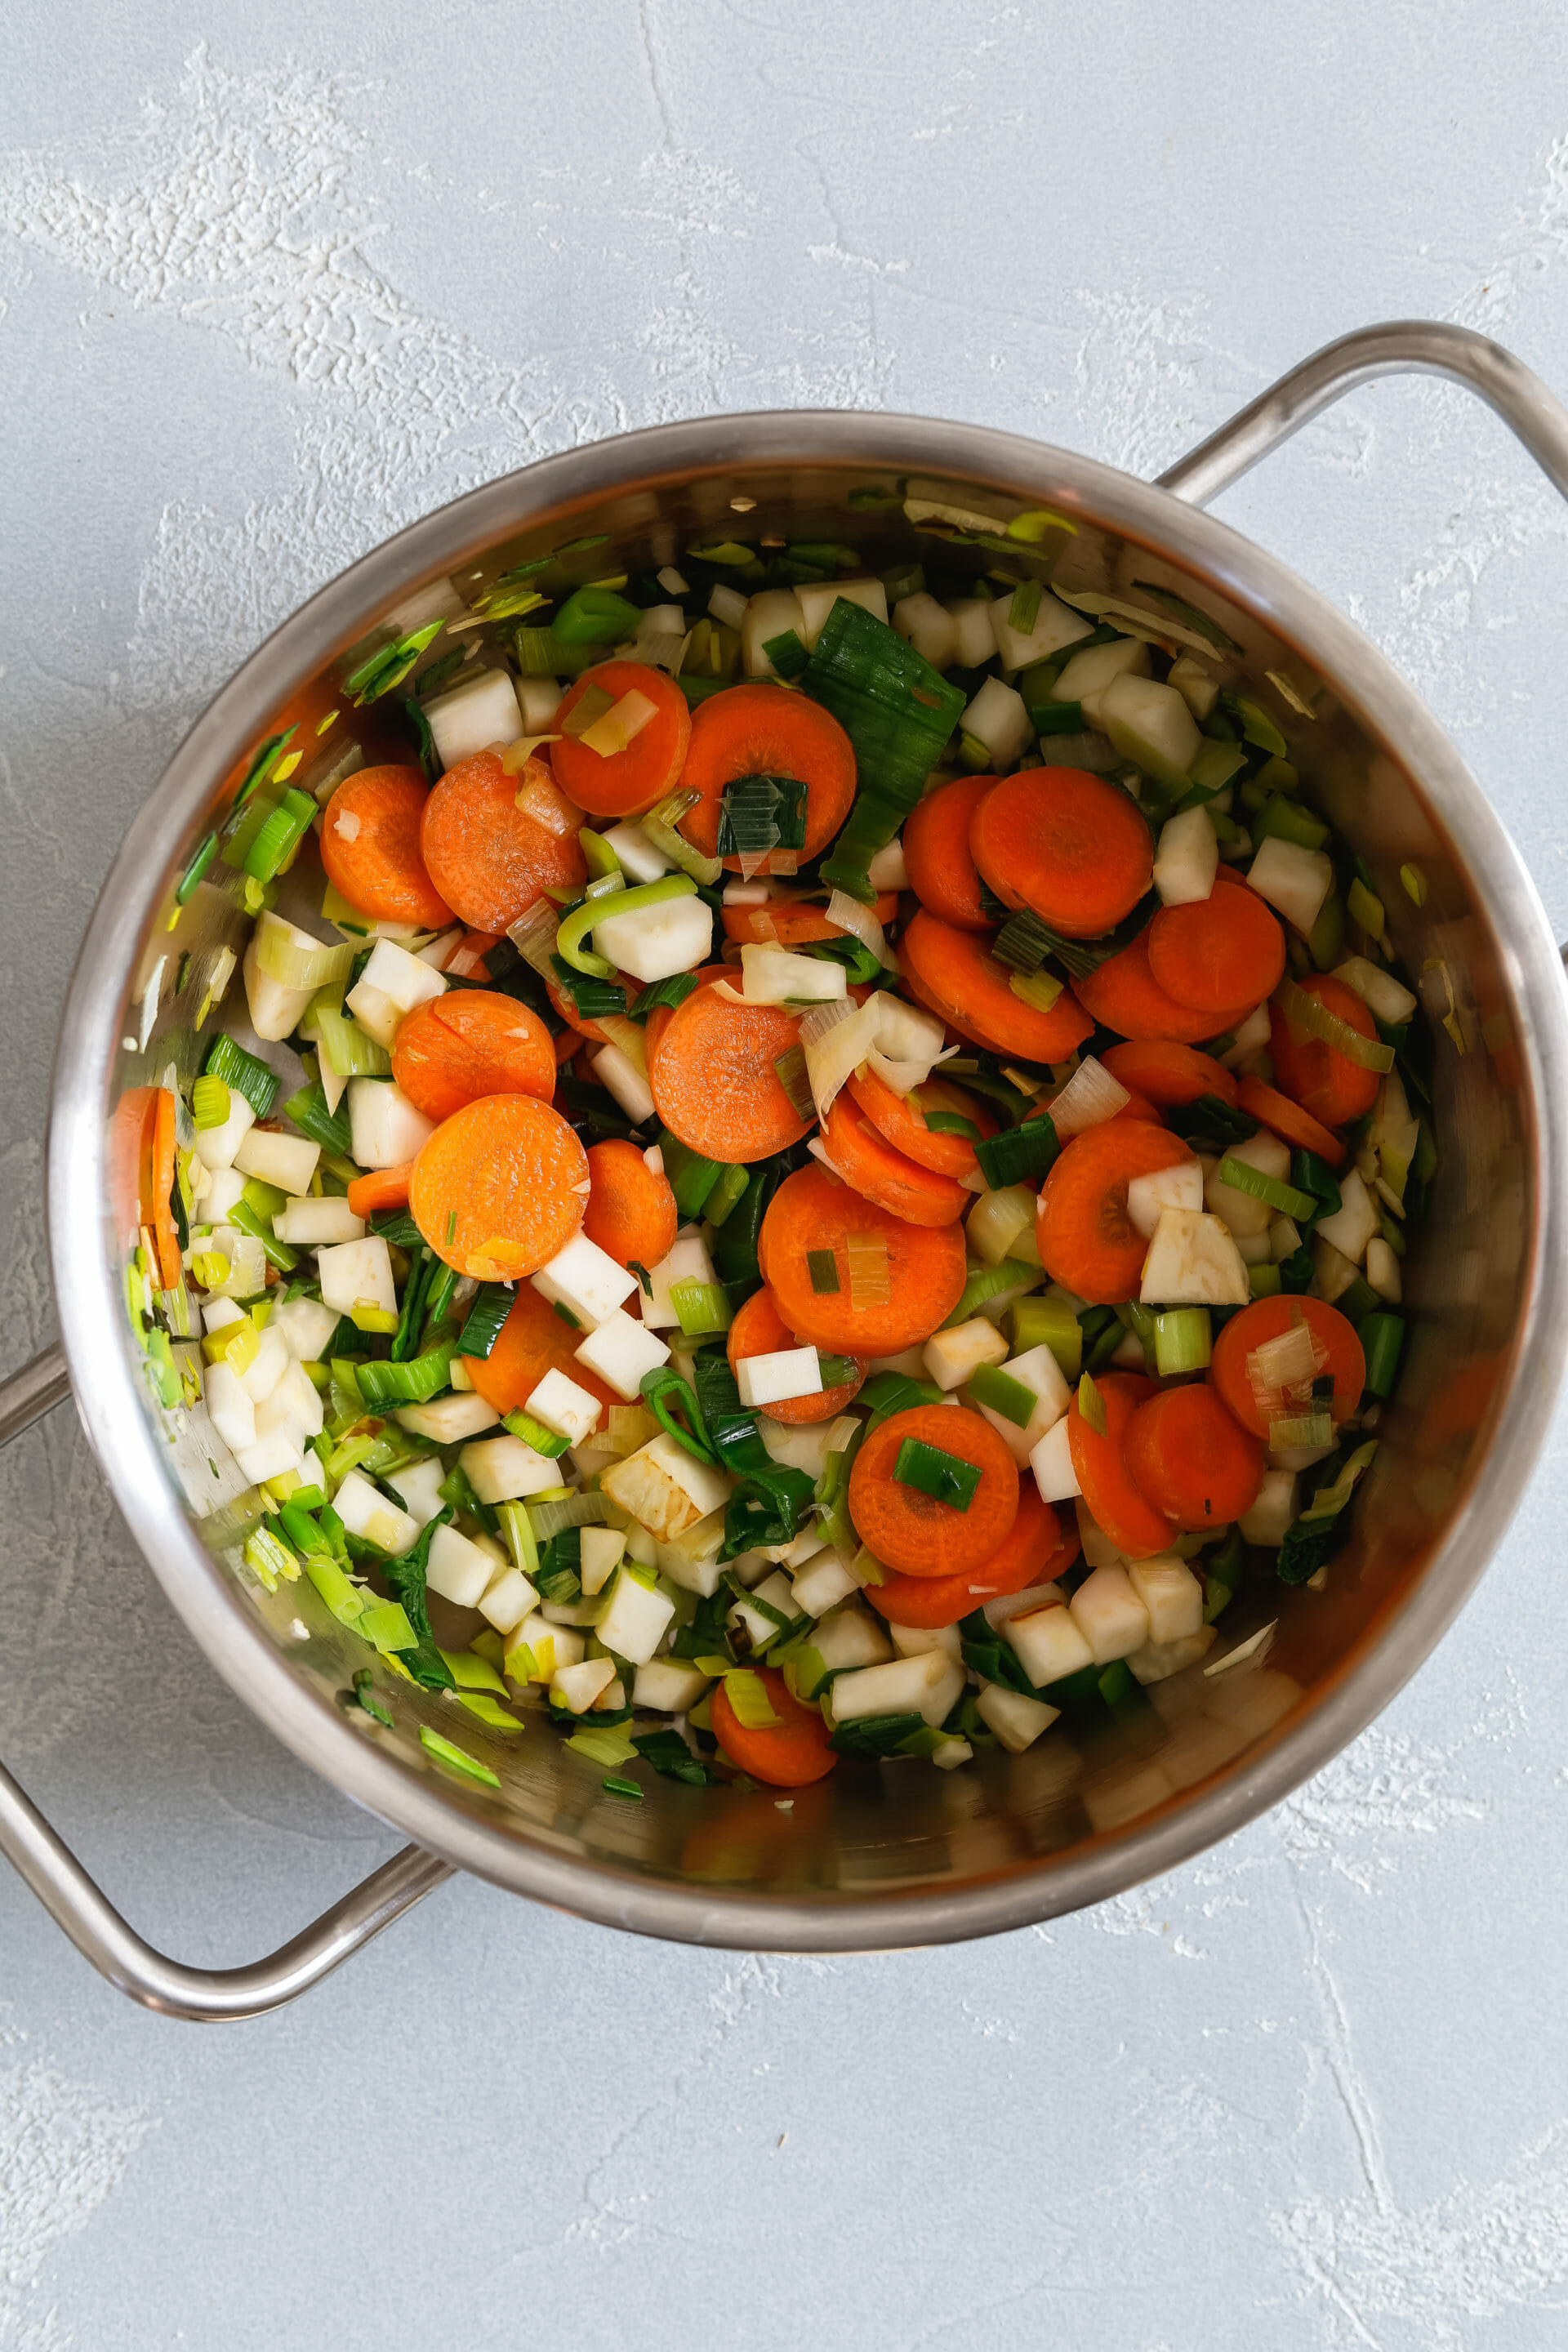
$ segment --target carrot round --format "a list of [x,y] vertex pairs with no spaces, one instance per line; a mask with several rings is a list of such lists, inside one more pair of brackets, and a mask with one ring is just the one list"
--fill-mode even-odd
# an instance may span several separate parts
[[364,1218],[407,1205],[414,1163],[410,1161],[390,1168],[369,1171],[349,1181],[346,1195],[353,1214]]
[[1121,1119],[1095,1125],[1069,1140],[1045,1180],[1037,1208],[1037,1233],[1041,1263],[1054,1280],[1091,1304],[1116,1304],[1136,1297],[1149,1244],[1131,1223],[1126,1204],[1131,1178],[1164,1170],[1194,1157],[1188,1145],[1163,1129],[1137,1120]]
[[900,961],[945,1014],[994,1050],[1045,1064],[1063,1060],[1091,1034],[1093,1024],[1069,987],[1065,987],[1049,1012],[1043,1013],[1018,997],[1010,988],[1008,970],[991,956],[982,937],[942,922],[921,909],[907,924],[900,940]]
[[822,1139],[834,1168],[856,1192],[912,1224],[930,1226],[948,1225],[962,1218],[973,1202],[974,1195],[957,1180],[925,1168],[894,1148],[880,1130],[864,1117],[847,1092],[836,1099],[822,1129]]
[[1193,1531],[1215,1530],[1242,1517],[1258,1498],[1267,1465],[1262,1443],[1239,1424],[1213,1386],[1198,1382],[1163,1390],[1135,1409],[1122,1440],[1123,1456],[1134,1482],[1152,1506],[1179,1528]]
[[[727,785],[743,776],[762,774],[787,776],[806,785],[805,845],[793,854],[800,865],[815,856],[835,836],[848,813],[856,790],[857,770],[853,747],[843,727],[827,710],[801,694],[772,682],[736,685],[701,701],[694,715],[679,788],[697,791],[703,796],[680,822],[684,836],[704,855],[716,855],[722,794]],[[731,854],[722,862],[739,871],[740,857]],[[772,854],[758,870],[772,871]]]
[[419,840],[425,865],[437,889],[466,924],[499,935],[520,918],[550,887],[580,889],[586,877],[585,861],[575,830],[557,834],[517,805],[518,796],[534,783],[550,781],[550,770],[531,758],[516,775],[507,774],[499,755],[488,750],[457,764],[442,777],[426,800]]
[[1294,1148],[1312,1152],[1332,1169],[1341,1165],[1346,1157],[1346,1148],[1340,1139],[1298,1105],[1254,1076],[1243,1080],[1238,1091],[1238,1108]]
[[511,1307],[488,1357],[462,1359],[474,1390],[501,1415],[521,1407],[549,1370],[559,1369],[608,1408],[620,1407],[625,1401],[574,1356],[584,1334],[563,1320],[530,1283],[519,1283]]
[[[1362,1068],[1324,1041],[1310,1034],[1297,1035],[1278,1002],[1271,1006],[1270,1055],[1279,1089],[1324,1127],[1336,1128],[1369,1111],[1376,1099],[1381,1079],[1377,1072]],[[1375,1020],[1362,999],[1344,982],[1320,973],[1300,982],[1304,994],[1316,998],[1361,1036],[1374,1042],[1377,1036]]]
[[1006,904],[1027,906],[1052,928],[1070,938],[1098,938],[1127,916],[1152,887],[1153,848],[1148,824],[1130,795],[1100,777],[1069,767],[1026,769],[1004,779],[980,801],[972,816],[969,845],[979,874]]
[[1125,1038],[1140,1042],[1157,1041],[1194,1044],[1237,1027],[1260,999],[1215,1013],[1181,1005],[1160,986],[1150,969],[1147,929],[1124,949],[1073,984],[1083,1008],[1092,1020]]
[[[845,938],[843,927],[827,919],[824,908],[786,900],[772,900],[762,906],[723,907],[721,918],[725,937],[742,943],[772,943],[786,948],[799,948],[816,942]],[[885,926],[892,922],[898,914],[898,894],[879,893],[870,910],[876,920]]]
[[1181,1043],[1152,1041],[1125,1042],[1108,1048],[1099,1056],[1104,1067],[1121,1084],[1161,1108],[1187,1105],[1210,1093],[1231,1108],[1237,1102],[1237,1082],[1220,1062]]
[[175,1097],[171,1088],[158,1088],[152,1123],[150,1158],[150,1220],[157,1255],[159,1284],[164,1289],[178,1289],[183,1278],[182,1253],[171,1200],[175,1175],[177,1131]]
[[1146,1497],[1131,1475],[1125,1453],[1126,1433],[1137,1411],[1153,1391],[1153,1383],[1141,1376],[1113,1373],[1098,1376],[1096,1382],[1105,1411],[1106,1432],[1100,1435],[1083,1417],[1076,1392],[1068,1407],[1068,1448],[1085,1503],[1097,1525],[1129,1558],[1139,1560],[1168,1548],[1173,1523]]
[[422,772],[413,767],[382,766],[361,769],[337,788],[326,807],[321,828],[321,859],[331,882],[351,905],[374,920],[414,923],[436,930],[450,923],[451,910],[432,882],[421,852],[421,824],[428,793]]
[[722,1680],[713,1687],[710,1716],[713,1733],[725,1756],[754,1779],[772,1787],[796,1788],[816,1781],[833,1769],[839,1759],[829,1744],[829,1735],[819,1707],[797,1700],[789,1690],[781,1672],[764,1667],[753,1669],[766,1692],[777,1722],[759,1728],[747,1728],[738,1719]]
[[675,1240],[679,1220],[673,1191],[667,1177],[648,1168],[642,1150],[627,1139],[613,1139],[588,1147],[587,1160],[592,1186],[582,1225],[589,1239],[625,1267],[634,1261],[649,1270],[668,1255]]
[[[815,1163],[788,1176],[767,1206],[759,1235],[759,1265],[786,1325],[803,1343],[870,1361],[889,1357],[928,1339],[958,1303],[967,1276],[963,1236],[959,1225],[914,1226],[864,1198]],[[853,1299],[848,1242],[885,1244],[887,1299]],[[838,1288],[820,1294],[815,1289],[808,1253],[832,1253]],[[874,1248],[856,1254],[870,1259]]]
[[1247,1360],[1253,1350],[1285,1333],[1296,1320],[1304,1318],[1324,1360],[1318,1377],[1331,1377],[1331,1415],[1337,1425],[1357,1410],[1364,1382],[1365,1359],[1355,1328],[1340,1310],[1310,1296],[1281,1295],[1255,1301],[1228,1320],[1215,1341],[1209,1379],[1241,1427],[1260,1437],[1268,1437],[1268,1422],[1253,1391]]
[[924,986],[906,954],[902,958],[904,984],[911,999],[924,1006],[945,1024],[946,1044],[967,1043],[987,1050],[992,1050],[988,1041],[971,1027],[956,1020],[942,1001]]
[[586,670],[565,692],[552,726],[561,730],[584,696],[596,688],[610,697],[612,705],[634,689],[657,706],[655,714],[621,751],[602,755],[568,734],[552,746],[552,772],[562,790],[581,808],[595,815],[620,818],[644,814],[675,789],[688,749],[692,725],[684,693],[667,674],[634,661],[610,660]]
[[[995,1431],[980,1414],[963,1407],[921,1406],[889,1416],[861,1444],[851,1471],[847,1497],[848,1515],[863,1544],[885,1565],[911,1578],[948,1578],[979,1570],[1010,1534],[1018,1512],[1020,1481],[1016,1464]],[[981,1476],[965,1509],[895,1477],[895,1464],[905,1441],[925,1444],[979,1469]]]
[[1216,885],[1208,899],[1163,908],[1152,917],[1147,930],[1150,971],[1158,985],[1178,1003],[1213,1015],[1244,1002],[1261,1003],[1274,992],[1285,970],[1286,950],[1283,928],[1267,902],[1246,887]]
[[991,1599],[1006,1596],[1047,1580],[1069,1566],[1079,1549],[1076,1524],[1065,1534],[1057,1511],[1043,1501],[1033,1477],[1020,1478],[1017,1515],[1012,1528],[994,1555],[980,1567],[946,1577],[919,1577],[889,1572],[881,1584],[866,1588],[866,1597],[889,1622],[905,1626],[930,1629],[955,1623]]
[[400,1023],[393,1048],[393,1071],[396,1084],[424,1115],[439,1122],[468,1103],[489,1095],[521,1092],[549,1101],[555,1088],[557,1066],[552,1041],[539,1016],[508,996],[459,988],[417,1007]]
[[928,793],[905,822],[901,836],[909,883],[924,908],[936,918],[958,929],[977,931],[994,929],[996,919],[984,913],[980,895],[980,879],[970,847],[969,834],[974,812],[997,783],[994,775],[962,777]]
[[952,1177],[975,1174],[978,1165],[973,1142],[963,1135],[933,1130],[927,1123],[929,1114],[957,1116],[971,1121],[983,1139],[996,1133],[995,1118],[979,1100],[935,1074],[908,1097],[897,1093],[869,1066],[849,1077],[847,1090],[857,1106],[896,1150],[922,1167]]
[[426,1243],[447,1263],[481,1280],[518,1280],[533,1273],[557,1254],[581,1225],[590,1181],[585,1150],[571,1127],[550,1105],[525,1095],[503,1093],[472,1101],[446,1119],[426,1140],[415,1160],[409,1190],[409,1208]]
[[777,1006],[734,1003],[718,995],[713,984],[704,984],[689,995],[666,1021],[648,1023],[644,1034],[649,1084],[661,1121],[689,1149],[718,1161],[744,1163],[773,1156],[802,1139],[812,1121],[801,1118],[778,1076],[776,1064],[799,1045],[799,1018]]
[[[737,1311],[727,1337],[728,1361],[734,1371],[745,1358],[793,1349],[803,1344],[785,1324],[773,1292],[765,1285]],[[851,1359],[856,1367],[852,1379],[816,1394],[778,1401],[762,1409],[771,1419],[791,1425],[816,1423],[835,1417],[854,1399],[863,1383],[868,1370],[866,1360]]]
[[1159,1126],[1163,1124],[1159,1109],[1142,1094],[1133,1089],[1128,1089],[1128,1100],[1111,1117],[1112,1121],[1129,1119]]

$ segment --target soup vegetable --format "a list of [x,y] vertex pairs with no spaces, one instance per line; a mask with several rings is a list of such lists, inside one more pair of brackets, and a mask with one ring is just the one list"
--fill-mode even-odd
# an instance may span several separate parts
[[413,1685],[443,1698],[418,1735],[436,1765],[490,1787],[504,1741],[555,1732],[627,1801],[654,1773],[793,1790],[854,1759],[925,1758],[942,1769],[1146,1706],[1145,1689],[1205,1662],[1237,1592],[1327,1580],[1401,1365],[1401,1259],[1435,1168],[1415,996],[1391,967],[1381,885],[1301,796],[1310,709],[1285,677],[1254,687],[1220,625],[1164,586],[1106,593],[1061,585],[1072,526],[1047,513],[977,514],[906,486],[926,557],[877,576],[838,542],[717,541],[646,577],[610,572],[607,541],[580,541],[491,579],[426,591],[262,743],[176,894],[220,890],[254,918],[238,989],[215,974],[198,1074],[137,1097],[141,1234],[127,1284],[150,1381],[222,1507],[236,1564],[268,1591],[309,1585],[364,1650],[344,1703],[373,1737]]

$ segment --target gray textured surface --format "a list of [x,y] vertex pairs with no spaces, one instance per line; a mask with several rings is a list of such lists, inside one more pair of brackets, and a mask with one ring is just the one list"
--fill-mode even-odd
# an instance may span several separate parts
[[[267,626],[350,556],[458,488],[577,438],[708,409],[837,402],[979,418],[1153,472],[1302,352],[1355,323],[1414,313],[1483,325],[1568,389],[1568,171],[1558,11],[1544,5],[1249,8],[1049,10],[602,0],[569,13],[289,1],[247,16],[185,0],[148,12],[68,0],[10,26],[0,103],[0,344],[7,423],[0,522],[5,1291],[8,1361],[49,1335],[39,1181],[47,1063],[65,975],[115,841],[202,698]],[[470,1884],[450,1887],[295,2011],[206,2036],[134,2013],[78,1962],[16,1881],[0,1877],[0,2347],[541,2345],[856,2342],[872,2352],[1057,2344],[1066,2352],[1237,2352],[1360,2344],[1401,2352],[1512,2352],[1560,2344],[1568,2294],[1568,2079],[1561,2032],[1564,1677],[1558,1586],[1563,1428],[1476,1601],[1415,1685],[1332,1771],[1245,1837],[1167,1881],[1072,1922],[963,1950],[826,1964],[728,1958],[617,1940]],[[391,1849],[391,1838],[301,1771],[216,1684],[144,1572],[65,1413],[0,1467],[0,1748],[147,1933],[190,1958],[237,1959],[276,1941]],[[1385,385],[1346,404],[1223,504],[1360,620],[1436,706],[1524,845],[1554,920],[1568,932],[1560,775],[1568,519],[1489,417],[1437,387]]]

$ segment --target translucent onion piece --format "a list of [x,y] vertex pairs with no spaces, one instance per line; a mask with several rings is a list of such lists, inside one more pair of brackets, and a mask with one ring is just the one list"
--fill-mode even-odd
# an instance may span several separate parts
[[560,919],[558,911],[548,898],[542,897],[509,929],[508,936],[530,966],[548,982],[556,978],[552,961]]
[[640,1024],[623,1015],[605,1014],[595,1016],[595,1025],[601,1029],[608,1041],[624,1054],[645,1082],[647,1076],[644,1030]]
[[355,959],[356,946],[349,940],[325,947],[268,910],[258,917],[255,937],[258,966],[264,974],[284,987],[316,990],[345,982]]
[[843,966],[792,952],[776,946],[746,942],[740,949],[744,988],[739,994],[725,982],[716,983],[716,992],[742,1003],[779,1005],[805,1001],[821,1004],[840,1002],[847,995],[847,981]]
[[614,707],[614,698],[602,687],[595,684],[585,688],[563,723],[563,733],[573,738],[580,738],[600,719],[606,715]]
[[845,1245],[852,1311],[858,1312],[863,1307],[889,1305],[891,1296],[889,1258],[885,1236],[879,1233],[847,1235]]
[[505,773],[512,776],[525,768],[540,745],[563,740],[559,733],[542,733],[519,737],[500,753],[500,763]]
[[879,1000],[874,997],[859,1008],[847,996],[833,1003],[814,1007],[802,1017],[800,1032],[812,1092],[819,1118],[825,1119],[843,1086],[877,1045],[879,1030]]
[[827,921],[840,930],[860,940],[886,968],[896,969],[895,961],[887,945],[884,929],[870,910],[836,887],[829,898],[825,911]]
[[605,713],[582,733],[579,739],[584,747],[608,758],[624,751],[657,714],[658,706],[638,689],[630,688]]
[[1384,1074],[1394,1066],[1394,1049],[1378,1039],[1366,1039],[1316,998],[1310,996],[1289,977],[1282,982],[1279,993],[1280,1004],[1292,1029],[1316,1037],[1358,1067]]
[[941,1052],[932,1062],[892,1058],[879,1050],[875,1050],[867,1055],[867,1066],[897,1094],[906,1097],[927,1082],[934,1067],[960,1053],[956,1045]]
[[1048,1107],[1058,1136],[1063,1141],[1117,1115],[1131,1098],[1128,1091],[1110,1074],[1094,1055],[1089,1055],[1082,1061],[1064,1089]]
[[1304,1414],[1273,1417],[1268,1423],[1268,1444],[1271,1451],[1277,1453],[1331,1445],[1333,1439],[1333,1426],[1331,1412],[1323,1409]]
[[1328,1358],[1305,1318],[1248,1353],[1247,1372],[1255,1402],[1262,1417],[1270,1423],[1291,1402],[1303,1403],[1310,1400],[1311,1384]]
[[944,1024],[932,1015],[884,991],[873,1000],[879,1012],[877,1050],[893,1060],[922,1061],[931,1067],[959,1049],[946,1049]]
[[1384,968],[1363,957],[1351,957],[1335,969],[1332,976],[1352,989],[1382,1022],[1396,1026],[1408,1022],[1416,1008],[1417,997]]
[[536,763],[515,799],[516,809],[558,838],[577,832],[584,823],[583,813],[565,798],[542,766]]

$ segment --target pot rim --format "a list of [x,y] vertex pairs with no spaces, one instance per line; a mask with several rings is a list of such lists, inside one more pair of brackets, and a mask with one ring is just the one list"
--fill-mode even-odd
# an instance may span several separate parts
[[[991,428],[886,414],[787,409],[690,420],[613,437],[534,463],[466,494],[380,544],[309,599],[245,661],[192,726],[131,826],[104,882],[69,983],[55,1055],[47,1144],[47,1216],[56,1301],[79,1413],[120,1507],[168,1598],[218,1672],[295,1754],[353,1800],[460,1869],[599,1923],[697,1944],[805,1953],[938,1944],[1026,1926],[1102,1900],[1184,1863],[1279,1801],[1361,1732],[1423,1662],[1466,1601],[1519,1502],[1550,1423],[1568,1348],[1568,1008],[1557,948],[1524,862],[1454,747],[1413,691],[1356,627],[1272,555],[1170,492],[1079,454]],[[1300,650],[1410,772],[1494,929],[1499,970],[1516,1012],[1524,1130],[1535,1180],[1525,1244],[1524,1301],[1490,1441],[1426,1567],[1397,1608],[1383,1613],[1319,1699],[1203,1794],[1181,1797],[1074,1856],[1024,1863],[953,1892],[808,1899],[650,1880],[509,1833],[450,1783],[410,1769],[361,1736],[327,1698],[297,1675],[203,1546],[180,1506],[120,1329],[119,1271],[80,1238],[102,1230],[106,1185],[105,1113],[132,978],[153,900],[179,870],[214,787],[283,698],[412,585],[469,562],[500,539],[615,492],[779,466],[896,468],[1005,487],[1087,517],[1205,575]]]

